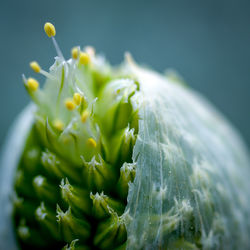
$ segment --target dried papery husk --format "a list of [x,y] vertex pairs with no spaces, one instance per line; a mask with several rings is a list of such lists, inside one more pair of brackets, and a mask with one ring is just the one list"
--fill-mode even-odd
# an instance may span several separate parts
[[142,96],[142,103],[139,113],[139,131],[133,154],[133,158],[137,165],[136,178],[129,188],[128,203],[126,210],[127,216],[127,230],[128,234],[127,249],[196,249],[200,246],[204,249],[249,249],[250,217],[249,201],[250,197],[250,181],[249,154],[246,146],[238,133],[229,123],[204,97],[184,86],[177,84],[153,71],[141,68],[130,61],[130,69],[137,78],[139,83]]

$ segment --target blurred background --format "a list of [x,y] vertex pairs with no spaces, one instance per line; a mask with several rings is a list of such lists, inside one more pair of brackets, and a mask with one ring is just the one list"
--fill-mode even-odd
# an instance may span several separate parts
[[103,52],[111,63],[116,64],[122,62],[124,51],[130,51],[138,62],[146,64],[161,72],[168,68],[175,68],[190,86],[204,95],[221,110],[232,123],[238,128],[248,144],[250,144],[250,0],[209,0],[205,1],[197,0],[128,0],[124,1],[114,0],[45,0],[41,1],[16,0],[0,1],[0,57],[0,105],[1,109],[0,140],[1,145],[10,126],[17,115],[29,101],[21,80],[21,74],[34,75],[29,67],[29,62],[36,59],[45,70],[51,65],[56,54],[51,42],[43,31],[43,26],[46,21],[54,23],[57,30],[56,38],[65,56],[69,57],[71,48],[76,45],[93,45],[98,52]]

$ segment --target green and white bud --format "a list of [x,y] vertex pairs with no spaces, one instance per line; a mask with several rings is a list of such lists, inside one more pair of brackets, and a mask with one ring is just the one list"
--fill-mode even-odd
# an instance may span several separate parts
[[[136,64],[130,55],[126,54],[125,62],[119,67],[113,67],[90,47],[83,48],[73,47],[71,59],[65,60],[55,38],[55,27],[50,23],[45,23],[45,33],[52,39],[58,55],[47,73],[35,61],[30,64],[33,71],[47,77],[42,89],[36,79],[23,77],[24,86],[35,104],[33,109],[29,108],[19,119],[5,151],[0,176],[0,203],[3,210],[0,214],[0,249],[96,249],[134,250],[147,249],[248,249],[250,244],[249,202],[250,198],[249,173],[250,158],[246,147],[238,134],[212,106],[202,97],[179,82],[178,78],[172,76],[166,77]],[[16,232],[17,242],[12,231]],[[10,208],[14,209],[11,217]]]
[[54,203],[58,201],[59,197],[58,187],[52,184],[54,183],[49,183],[46,177],[39,175],[34,178],[32,183],[37,196],[42,200],[46,202],[54,204]]
[[44,202],[41,202],[40,206],[36,209],[35,214],[37,220],[40,224],[43,230],[45,231],[49,231],[49,232],[54,239],[58,241],[59,239],[60,241],[60,235],[58,231],[58,225],[56,221],[56,216],[55,212],[51,209],[45,206]]
[[59,230],[62,238],[67,242],[69,243],[75,239],[75,238],[79,238],[84,241],[90,236],[90,226],[89,224],[83,217],[79,218],[76,217],[72,214],[70,206],[66,212],[63,212],[59,206],[57,206],[57,221],[59,226]]
[[17,233],[18,235],[22,240],[24,242],[30,247],[35,246],[43,247],[45,246],[43,238],[43,235],[37,230],[32,228],[27,225],[25,219],[21,219],[20,223],[17,228]]
[[109,197],[102,192],[103,193],[96,193],[95,195],[91,193],[90,196],[93,202],[92,212],[94,217],[95,217],[98,219],[102,219],[106,217],[108,217],[113,213],[115,212],[120,215],[123,213],[124,209],[124,208],[123,204],[119,201],[117,201]]
[[127,235],[124,218],[123,217],[119,217],[116,213],[112,212],[111,217],[105,221],[100,223],[97,228],[97,231],[94,240],[94,245],[101,249],[109,249],[117,247],[121,245],[126,241]]
[[83,157],[82,156],[83,166],[83,176],[86,180],[87,186],[90,190],[97,191],[110,191],[114,184],[115,186],[116,178],[116,172],[114,169],[114,167],[109,164],[108,164],[102,159],[101,155],[98,155],[99,160],[96,160],[95,156],[88,162],[87,163]]
[[77,214],[83,214],[90,215],[91,213],[91,201],[89,195],[89,191],[81,188],[72,186],[69,182],[67,178],[65,179],[67,180],[62,179],[60,187],[61,189],[61,193],[63,200],[68,204],[66,205],[70,206],[73,211]]
[[67,176],[67,178],[77,183],[81,183],[82,180],[81,175],[80,169],[74,166],[71,166],[65,162],[61,159],[58,158],[56,154],[53,153],[48,150],[46,150],[46,151],[42,153],[41,160],[42,164],[46,171],[51,177],[60,180],[66,176]]

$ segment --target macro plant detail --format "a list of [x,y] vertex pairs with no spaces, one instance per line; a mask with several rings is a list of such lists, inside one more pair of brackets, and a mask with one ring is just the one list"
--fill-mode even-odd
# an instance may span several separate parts
[[[52,23],[46,23],[44,29],[48,37],[52,40],[58,55],[47,73],[35,60],[29,64],[34,73],[42,74],[46,79],[43,88],[35,78],[23,76],[24,85],[33,102],[20,119],[27,127],[25,137],[19,149],[18,166],[13,166],[13,189],[10,193],[14,228],[15,234],[21,249],[120,249],[248,249],[249,243],[250,222],[246,218],[250,217],[250,210],[246,202],[250,199],[249,168],[249,158],[248,151],[237,133],[222,116],[201,96],[188,88],[178,76],[171,74],[164,76],[136,64],[130,54],[126,54],[124,63],[116,67],[110,65],[103,56],[96,54],[92,47],[73,47],[69,61],[65,59],[55,39],[56,31]],[[5,237],[0,228],[0,241]],[[1,201],[7,202],[7,198],[2,198],[0,193]]]
[[45,87],[41,89],[36,79],[23,77],[24,85],[36,106],[34,124],[29,135],[16,175],[15,183],[14,212],[17,231],[17,235],[23,248],[30,246],[39,247],[61,248],[66,245],[71,247],[107,249],[119,247],[126,242],[126,232],[123,213],[125,208],[128,189],[128,183],[134,180],[135,164],[132,160],[132,152],[138,129],[137,101],[134,99],[139,87],[135,80],[124,72],[112,69],[101,57],[96,56],[93,48],[88,47],[82,52],[79,47],[72,48],[72,58],[66,62],[54,38],[56,31],[52,23],[46,23],[44,27],[46,33],[54,42],[58,55],[48,73],[43,70],[36,61],[29,63],[34,72],[43,74],[46,78]]

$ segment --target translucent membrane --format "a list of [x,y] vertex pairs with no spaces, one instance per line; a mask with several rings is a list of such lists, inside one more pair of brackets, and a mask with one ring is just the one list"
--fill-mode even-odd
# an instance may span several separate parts
[[201,96],[185,87],[178,85],[155,73],[138,67],[132,64],[131,69],[138,79],[143,98],[140,110],[139,131],[133,154],[133,158],[137,163],[136,177],[134,183],[130,185],[128,198],[127,213],[127,228],[128,236],[127,249],[197,249],[197,247],[204,249],[248,249],[250,244],[249,238],[250,228],[250,211],[249,207],[250,193],[250,170],[249,165],[250,161],[246,147],[237,133],[219,113]]

